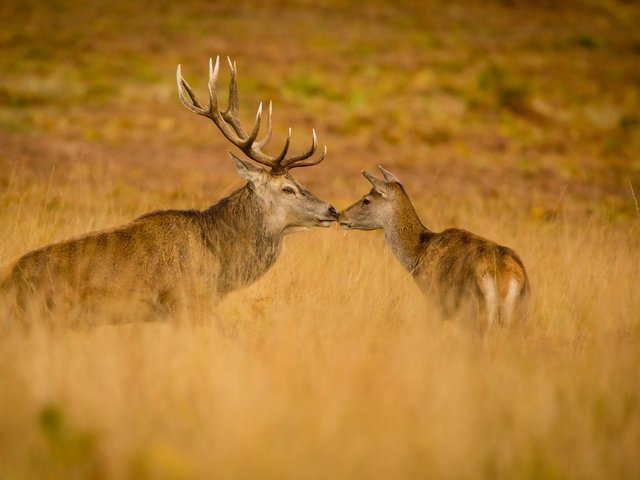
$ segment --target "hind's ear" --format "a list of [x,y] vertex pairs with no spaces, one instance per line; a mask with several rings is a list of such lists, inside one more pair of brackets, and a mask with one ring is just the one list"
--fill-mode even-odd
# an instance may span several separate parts
[[238,157],[233,153],[229,152],[230,157],[234,162],[237,170],[240,175],[251,183],[255,184],[260,182],[268,172],[264,169]]
[[401,184],[400,180],[390,172],[382,167],[381,165],[377,165],[379,169],[383,175],[385,180],[388,182],[393,182]]
[[362,173],[363,175],[369,182],[373,187],[375,191],[379,194],[384,198],[388,198],[389,188],[387,184],[384,180],[375,177],[367,172],[363,170]]

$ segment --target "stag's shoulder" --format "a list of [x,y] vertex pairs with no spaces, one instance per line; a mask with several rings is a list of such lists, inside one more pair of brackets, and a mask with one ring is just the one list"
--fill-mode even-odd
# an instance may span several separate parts
[[177,238],[185,235],[200,236],[199,221],[199,212],[195,210],[167,210],[151,212],[123,225],[86,233],[48,244],[25,253],[14,262],[6,269],[13,270],[17,267],[22,271],[32,266],[36,267],[51,263],[72,262],[84,256],[90,255],[96,257],[107,255],[118,256],[118,254],[127,255],[134,251],[145,250],[144,245],[148,246],[147,250],[164,243],[172,243]]
[[141,215],[132,221],[136,223],[150,223],[157,222],[161,223],[170,222],[195,222],[199,221],[202,215],[201,211],[194,209],[185,210],[171,209],[165,210],[157,210]]
[[167,232],[176,232],[188,233],[195,229],[200,228],[202,221],[202,212],[195,209],[185,210],[170,209],[166,210],[159,210],[150,212],[138,217],[129,223],[123,226],[123,228],[140,229],[147,231],[156,230],[161,230]]

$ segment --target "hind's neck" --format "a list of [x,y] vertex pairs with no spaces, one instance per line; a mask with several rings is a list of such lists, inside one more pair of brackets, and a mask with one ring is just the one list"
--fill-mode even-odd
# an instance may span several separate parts
[[384,236],[389,246],[396,257],[407,271],[413,271],[417,266],[425,244],[433,234],[421,222],[409,198],[403,190],[395,202],[392,216],[392,220],[384,227]]

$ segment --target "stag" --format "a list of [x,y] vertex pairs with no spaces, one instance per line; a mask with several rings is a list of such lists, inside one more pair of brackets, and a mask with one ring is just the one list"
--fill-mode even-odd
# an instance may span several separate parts
[[526,312],[526,304],[530,289],[527,274],[522,261],[514,251],[463,229],[452,228],[439,232],[433,232],[422,224],[409,197],[400,181],[390,172],[379,166],[385,179],[379,179],[364,171],[363,175],[373,187],[369,193],[340,213],[339,224],[343,229],[373,230],[382,229],[387,243],[395,256],[414,279],[425,296],[436,304],[447,318],[458,314],[471,316],[477,328],[484,332],[489,329],[498,321],[504,324],[511,324],[515,317],[522,318]]
[[325,158],[326,148],[316,157],[317,137],[313,129],[311,146],[304,152],[294,155],[289,154],[291,128],[281,151],[276,155],[268,155],[262,149],[270,141],[272,130],[272,107],[270,102],[266,132],[261,140],[257,140],[262,116],[262,103],[258,108],[253,128],[247,133],[240,120],[235,63],[228,59],[231,74],[228,109],[221,111],[218,107],[216,88],[220,57],[209,61],[209,103],[205,107],[200,103],[178,67],[176,73],[179,98],[187,110],[212,120],[228,141],[261,167],[229,152],[238,172],[247,181],[245,185],[205,210],[165,210],[148,213],[123,226],[96,232],[45,246],[26,254],[0,268],[0,291],[5,293],[24,319],[27,308],[36,304],[51,312],[61,305],[95,304],[95,300],[108,299],[111,306],[120,298],[128,307],[144,306],[143,319],[174,311],[200,294],[217,300],[232,291],[251,284],[267,272],[279,256],[285,235],[313,227],[329,227],[338,217],[336,210],[304,188],[290,174],[290,169],[315,165]]

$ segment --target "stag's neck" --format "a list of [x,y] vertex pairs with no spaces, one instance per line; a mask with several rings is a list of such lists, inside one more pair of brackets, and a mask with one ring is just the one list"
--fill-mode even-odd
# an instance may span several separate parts
[[384,233],[385,239],[392,251],[396,257],[407,271],[412,272],[417,267],[421,255],[428,240],[432,237],[433,233],[422,224],[409,198],[403,190],[403,194],[398,200],[394,209],[392,221],[384,227]]
[[247,184],[204,211],[202,216],[204,235],[209,248],[220,263],[219,291],[223,294],[234,289],[247,285],[258,279],[274,264],[281,250],[283,233],[269,231],[264,204],[255,193],[251,185]]

